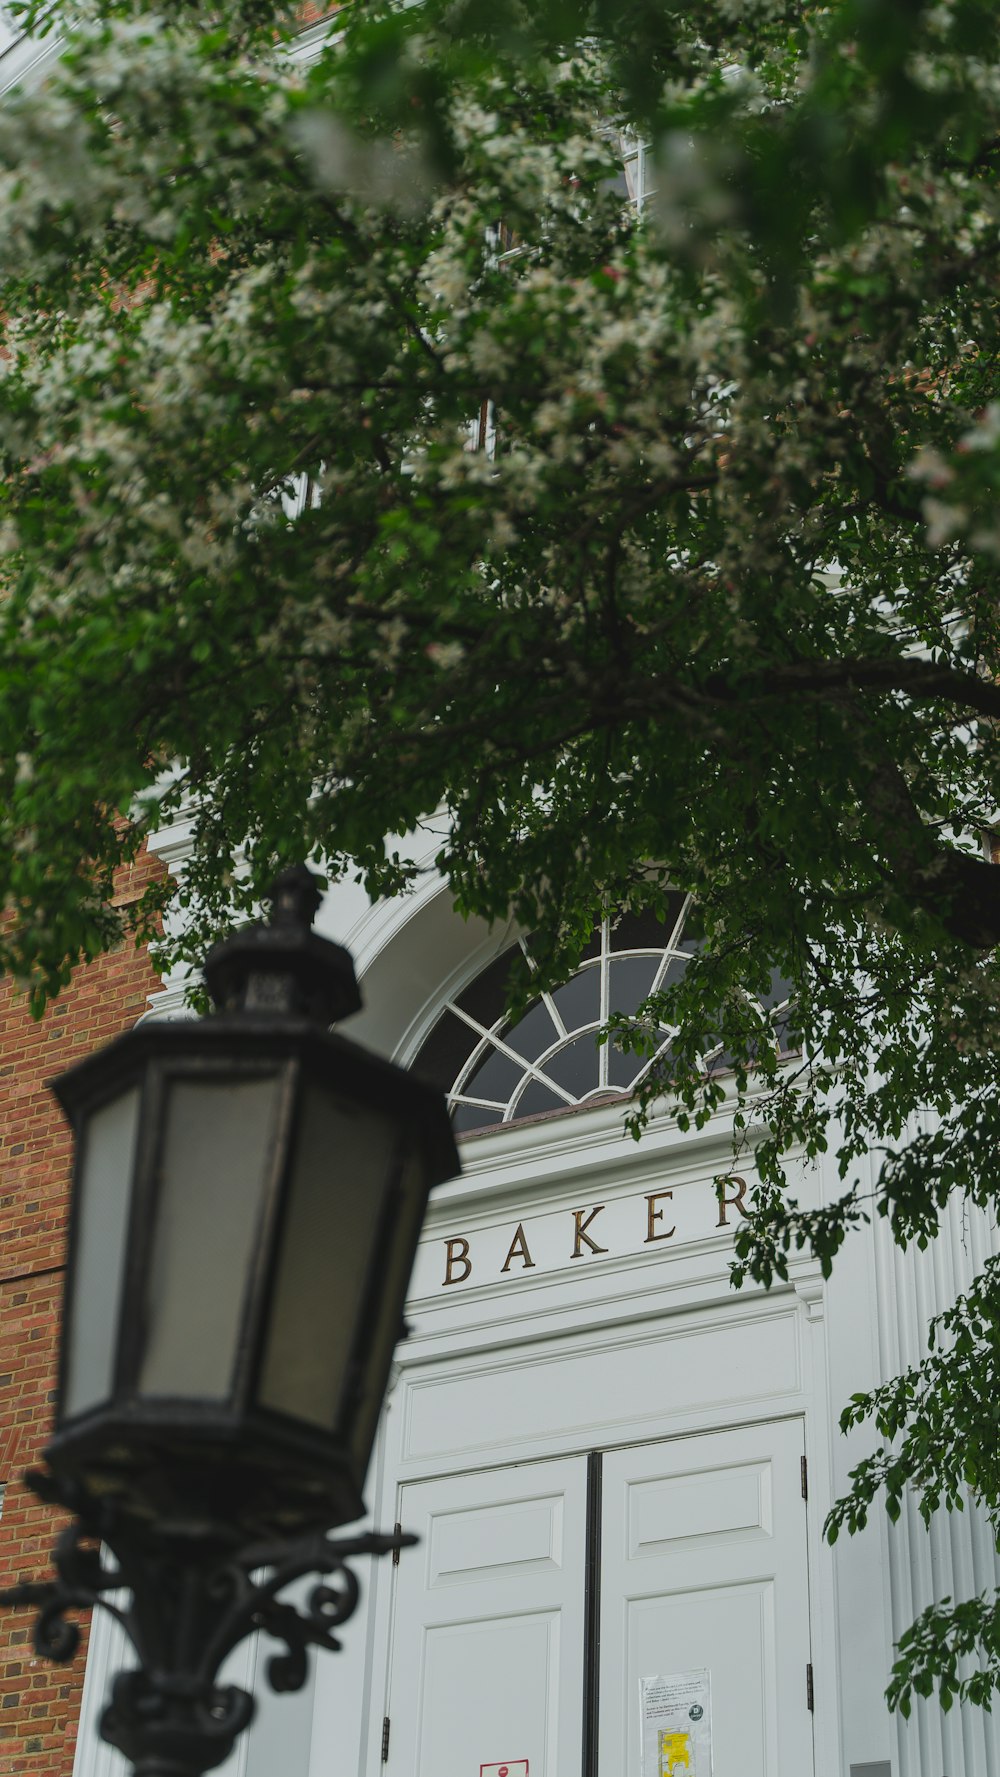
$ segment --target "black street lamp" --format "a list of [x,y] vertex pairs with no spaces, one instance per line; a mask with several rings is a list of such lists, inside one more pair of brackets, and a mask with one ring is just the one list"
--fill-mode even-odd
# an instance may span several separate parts
[[[73,1657],[80,1634],[65,1613],[100,1603],[123,1623],[138,1653],[138,1669],[118,1674],[99,1731],[134,1764],[137,1777],[197,1777],[224,1761],[253,1714],[252,1698],[217,1679],[224,1658],[246,1636],[261,1629],[285,1644],[267,1668],[275,1690],[298,1690],[306,1679],[308,1646],[338,1647],[333,1631],[356,1607],[359,1586],[345,1558],[388,1551],[415,1540],[399,1533],[332,1539],[325,1533],[364,1514],[361,1494],[429,1190],[460,1169],[443,1099],[402,1071],[327,1029],[361,1005],[350,954],[310,930],[320,897],[309,871],[297,867],[277,879],[271,923],[248,926],[212,949],[204,970],[217,1009],[205,1020],[145,1023],[59,1077],[53,1088],[75,1127],[76,1149],[56,1424],[43,1471],[25,1477],[38,1496],[75,1514],[55,1550],[56,1578],[0,1592],[0,1603],[36,1606],[35,1647],[57,1661]],[[304,1608],[283,1600],[282,1590],[305,1574],[321,1575]]]

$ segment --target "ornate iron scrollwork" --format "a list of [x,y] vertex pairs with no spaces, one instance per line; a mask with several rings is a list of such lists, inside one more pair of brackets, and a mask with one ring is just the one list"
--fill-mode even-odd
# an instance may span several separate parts
[[[368,1533],[336,1539],[322,1532],[235,1547],[226,1526],[216,1523],[149,1524],[119,1511],[50,1474],[34,1472],[25,1478],[40,1498],[73,1510],[75,1519],[58,1537],[53,1556],[54,1578],[25,1582],[0,1592],[0,1606],[35,1608],[34,1643],[38,1654],[57,1662],[70,1661],[79,1646],[80,1630],[69,1614],[100,1606],[121,1624],[137,1653],[138,1667],[118,1674],[100,1724],[101,1736],[128,1757],[138,1777],[198,1777],[222,1764],[254,1714],[254,1698],[237,1686],[219,1683],[219,1671],[230,1652],[249,1635],[260,1631],[284,1646],[267,1661],[267,1677],[274,1691],[296,1691],[307,1681],[309,1647],[339,1649],[335,1631],[353,1614],[360,1596],[359,1582],[346,1561],[366,1555],[380,1556],[417,1541],[406,1533]],[[303,1603],[281,1596],[290,1585],[310,1574],[318,1577]]]

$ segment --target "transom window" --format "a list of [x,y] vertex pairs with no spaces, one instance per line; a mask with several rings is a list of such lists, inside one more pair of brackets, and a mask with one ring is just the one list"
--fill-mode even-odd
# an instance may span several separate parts
[[[628,915],[598,927],[577,973],[559,989],[541,994],[513,1021],[506,1012],[506,992],[512,966],[522,959],[531,972],[536,968],[528,941],[510,945],[458,995],[449,999],[411,1065],[447,1095],[456,1132],[469,1133],[606,1099],[630,1096],[669,1048],[673,1033],[666,1026],[652,1056],[622,1051],[613,1040],[598,1044],[597,1034],[612,1012],[632,1016],[649,996],[675,980],[699,944],[696,915],[689,899],[677,895],[665,922],[650,914]],[[787,1004],[787,986],[776,974],[761,1011],[772,1011]],[[783,1050],[786,1046],[786,1016],[772,1025]],[[727,1065],[720,1046],[706,1054],[706,1064]]]

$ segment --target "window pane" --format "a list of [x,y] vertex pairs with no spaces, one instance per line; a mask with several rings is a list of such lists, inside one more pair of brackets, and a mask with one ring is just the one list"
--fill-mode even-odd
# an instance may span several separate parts
[[610,1011],[631,1016],[636,1013],[640,1004],[649,994],[659,958],[649,956],[618,959],[610,964]]
[[542,1000],[527,1011],[523,1018],[503,1033],[503,1040],[527,1060],[533,1061],[556,1042],[559,1034],[546,1005]]
[[465,1133],[499,1124],[502,1117],[502,1112],[474,1106],[456,1105],[453,1115],[452,1124],[456,1133]]
[[772,1028],[780,1053],[787,1054],[801,1048],[803,1039],[794,1003],[774,1018]]
[[596,1023],[600,1016],[600,964],[592,964],[554,992],[552,998],[569,1033],[589,1024]]
[[412,1064],[412,1070],[444,1093],[450,1091],[473,1050],[480,1040],[476,1033],[450,1010],[446,1010],[423,1043]]
[[648,1058],[645,1052],[623,1052],[615,1046],[613,1042],[608,1043],[608,1085],[617,1090],[624,1091],[631,1089],[638,1075],[645,1065]]
[[772,968],[770,972],[770,985],[768,991],[760,998],[760,1002],[766,1010],[782,1003],[789,998],[792,983],[776,968]]
[[455,999],[455,1004],[489,1030],[495,1026],[505,1010],[508,984],[519,961],[526,969],[519,947],[515,945],[509,947],[472,981]]
[[609,943],[612,952],[638,949],[661,950],[669,943],[680,915],[684,897],[679,894],[667,897],[665,918],[661,920],[654,912],[648,911],[627,914],[611,929]]
[[485,1098],[506,1103],[520,1082],[524,1072],[524,1067],[496,1051],[492,1051],[462,1086],[462,1092],[465,1096]]
[[563,1100],[539,1081],[531,1079],[515,1106],[513,1113],[514,1117],[521,1118],[556,1111],[564,1111],[568,1108]]
[[687,953],[693,953],[702,949],[704,945],[704,931],[701,913],[697,906],[692,906],[688,913],[678,947]]
[[588,1033],[569,1043],[546,1063],[545,1073],[577,1098],[581,1098],[598,1086],[600,1077],[599,1066],[599,1053],[594,1034]]
[[660,981],[658,991],[664,991],[672,987],[683,977],[687,965],[686,961],[679,958],[672,958],[667,964]]
[[[650,1065],[647,1053],[625,1055],[619,1054],[609,1057],[609,1078],[618,1090],[631,1090],[639,1077]],[[651,1077],[659,1080],[664,1091],[669,1084],[673,1069],[673,1048],[671,1044],[653,1061],[650,1071]]]

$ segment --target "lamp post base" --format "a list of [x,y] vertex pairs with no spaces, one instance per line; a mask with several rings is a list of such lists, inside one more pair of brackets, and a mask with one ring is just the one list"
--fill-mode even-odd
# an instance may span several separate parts
[[[55,1578],[41,1582],[26,1582],[0,1593],[0,1604],[35,1608],[34,1645],[40,1655],[62,1663],[75,1656],[80,1630],[68,1614],[100,1605],[123,1626],[137,1652],[137,1668],[117,1674],[100,1723],[100,1736],[126,1756],[138,1777],[202,1777],[224,1762],[254,1715],[254,1699],[240,1687],[218,1683],[219,1670],[230,1652],[252,1633],[266,1633],[284,1647],[267,1661],[267,1679],[275,1691],[296,1691],[306,1682],[309,1646],[339,1649],[334,1631],[351,1616],[361,1595],[358,1580],[346,1563],[352,1557],[385,1554],[417,1541],[407,1533],[368,1533],[336,1540],[322,1532],[238,1546],[226,1524],[150,1525],[127,1516],[49,1474],[32,1473],[25,1480],[40,1497],[73,1509],[76,1518],[59,1536],[54,1553]],[[291,1603],[280,1596],[289,1585],[309,1574],[317,1578],[304,1603]]]

